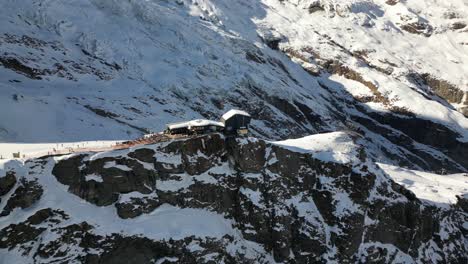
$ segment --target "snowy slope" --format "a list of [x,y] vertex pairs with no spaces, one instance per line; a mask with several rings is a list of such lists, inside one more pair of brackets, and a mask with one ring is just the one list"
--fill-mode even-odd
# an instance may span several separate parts
[[[4,139],[8,141],[22,140],[31,141],[102,139],[120,139],[134,137],[146,129],[160,131],[167,122],[203,116],[217,118],[235,102],[226,101],[225,96],[238,96],[234,88],[249,80],[267,87],[271,82],[282,85],[270,87],[271,93],[289,94],[290,85],[297,86],[290,91],[300,88],[289,80],[284,81],[284,73],[278,75],[278,69],[267,66],[260,67],[245,60],[245,50],[257,50],[254,44],[224,29],[220,25],[201,20],[198,15],[198,7],[190,5],[180,5],[173,2],[167,3],[133,1],[127,4],[116,1],[72,1],[61,3],[45,3],[36,9],[33,4],[25,2],[22,7],[15,1],[7,1],[2,12],[15,15],[2,16],[5,20],[14,19],[12,24],[5,21],[2,28],[4,34],[14,34],[15,41],[2,40],[2,48],[8,57],[16,57],[36,68],[44,68],[54,72],[57,67],[64,70],[42,80],[30,80],[9,70],[3,70],[2,105],[20,112],[2,116]],[[47,48],[35,47],[16,40],[23,35],[32,35],[41,40],[48,40]],[[102,109],[100,118],[93,113],[92,109]],[[55,41],[60,44],[56,52],[52,46]],[[26,128],[34,124],[34,133]],[[43,83],[48,83],[45,89],[40,88]],[[279,114],[276,119],[287,119]],[[31,124],[28,120],[41,120]],[[39,26],[29,27],[27,23]],[[124,129],[126,123],[132,126]],[[69,113],[66,117],[59,113]],[[61,66],[55,66],[57,60]],[[120,122],[111,122],[113,118]]]
[[290,139],[282,141],[272,142],[275,144],[300,152],[313,153],[313,157],[326,161],[342,163],[347,163],[356,162],[358,150],[350,136],[344,132],[333,132],[335,133],[318,134],[297,139]]
[[231,108],[245,109],[253,116],[252,135],[272,140],[295,138],[316,133],[349,129],[363,135],[362,142],[373,157],[389,164],[405,166],[420,170],[461,172],[468,168],[468,119],[461,114],[466,99],[467,47],[464,39],[467,10],[463,1],[419,3],[415,1],[268,1],[214,1],[210,0],[160,1],[21,1],[3,0],[0,12],[0,106],[0,141],[7,143],[53,143],[101,140],[123,140],[162,130],[166,123],[198,118],[217,119]]
[[[280,2],[272,0],[266,1],[271,8],[264,19],[258,24],[272,28],[286,39],[280,46],[283,50],[291,49],[308,54],[303,50],[309,48],[311,54],[319,54],[311,57],[312,63],[318,59],[335,59],[362,74],[366,80],[377,86],[377,91],[389,100],[392,105],[405,108],[416,114],[437,121],[454,120],[460,127],[466,142],[467,119],[437,100],[424,100],[433,96],[431,89],[423,85],[419,85],[409,78],[412,73],[425,74],[450,82],[461,91],[458,100],[452,102],[463,106],[464,92],[468,91],[467,71],[468,49],[466,42],[466,32],[468,28],[454,30],[449,26],[458,23],[467,25],[468,7],[464,1],[423,1],[395,1],[395,5],[388,4],[389,1],[370,1],[364,0],[342,1],[317,1],[313,0]],[[412,23],[418,23],[431,29],[429,35],[410,33],[401,28]],[[310,12],[309,6],[324,7],[323,11]],[[345,89],[355,96],[354,92],[345,85]],[[381,110],[381,108],[370,104],[369,107]]]
[[458,201],[457,196],[465,196],[468,192],[468,174],[464,173],[460,174],[442,175],[405,169],[393,166],[382,164],[378,164],[382,169],[392,177],[392,179],[414,193],[420,199],[439,205],[447,206],[455,203]]

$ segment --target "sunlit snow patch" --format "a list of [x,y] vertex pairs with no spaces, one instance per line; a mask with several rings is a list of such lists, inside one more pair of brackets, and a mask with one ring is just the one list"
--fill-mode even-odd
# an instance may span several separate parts
[[356,160],[357,152],[357,147],[349,135],[344,132],[334,132],[328,133],[318,134],[296,139],[290,139],[282,141],[272,142],[274,144],[282,146],[297,152],[312,153],[313,157],[328,162],[349,163]]
[[419,171],[411,170],[385,164],[378,163],[379,166],[395,181],[413,192],[418,198],[441,206],[446,207],[457,202],[456,195],[464,195],[468,194],[468,174],[464,173],[447,175],[442,175]]

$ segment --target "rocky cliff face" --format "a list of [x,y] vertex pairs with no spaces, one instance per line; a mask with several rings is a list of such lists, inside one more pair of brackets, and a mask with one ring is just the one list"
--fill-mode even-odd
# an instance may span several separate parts
[[1,191],[3,212],[9,211],[0,218],[0,259],[7,263],[24,261],[28,263],[130,263],[274,263],[414,263],[467,263],[466,223],[467,219],[466,200],[462,198],[456,205],[439,206],[419,200],[414,194],[391,180],[367,155],[356,134],[343,134],[341,144],[347,148],[346,152],[320,150],[306,151],[302,149],[252,138],[227,139],[219,134],[209,135],[102,153],[86,153],[29,160],[24,164],[18,164],[13,161],[5,164],[1,182],[8,182]]

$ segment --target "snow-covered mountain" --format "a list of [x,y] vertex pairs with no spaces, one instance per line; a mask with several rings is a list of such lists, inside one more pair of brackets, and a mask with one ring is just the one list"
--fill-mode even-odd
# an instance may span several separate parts
[[285,139],[322,132],[349,129],[361,133],[372,156],[386,163],[434,171],[466,171],[468,164],[468,120],[462,113],[466,103],[468,47],[466,40],[467,7],[463,0],[445,1],[292,1],[217,1],[211,0],[183,1],[111,1],[107,0],[21,1],[2,0],[0,22],[0,90],[0,139],[4,142],[67,142],[85,140],[119,140],[133,138],[148,131],[161,131],[167,122],[203,117],[215,119],[232,107],[248,110],[254,117],[254,135],[268,139]]
[[[393,181],[385,171],[399,175],[405,184],[421,187],[431,181],[437,184],[436,175],[425,174],[425,182],[412,173],[391,167],[383,170],[368,157],[364,147],[356,143],[357,137],[354,133],[333,132],[294,140],[267,142],[254,138],[227,139],[218,134],[176,140],[115,151],[52,156],[21,162],[14,160],[0,163],[0,195],[1,199],[0,224],[0,262],[5,263],[322,263],[467,263],[466,227],[468,212],[467,188],[445,184],[441,189],[447,200],[418,189],[413,193]],[[459,175],[458,183],[467,186],[467,175]]]
[[[347,263],[467,263],[468,85],[468,3],[464,0],[145,0],[0,0],[0,263],[84,262],[89,263],[204,263],[209,261],[231,263]],[[198,118],[217,119],[230,108],[244,109],[252,115],[251,137],[234,141],[214,136],[187,139],[130,149],[29,159],[2,160],[6,154],[25,149],[42,154],[58,146],[98,146],[161,131],[167,123]]]

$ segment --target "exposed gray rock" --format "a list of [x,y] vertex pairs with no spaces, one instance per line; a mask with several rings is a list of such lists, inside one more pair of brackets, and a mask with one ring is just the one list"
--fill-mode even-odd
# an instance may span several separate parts
[[408,32],[413,34],[417,34],[422,35],[426,37],[430,37],[432,35],[433,31],[433,27],[429,24],[426,22],[412,22],[414,23],[409,23],[401,25],[401,29]]
[[37,239],[38,237],[46,228],[37,228],[30,225],[23,223],[18,224],[14,224],[7,227],[1,230],[0,231],[0,237],[3,237],[0,241],[0,248],[6,249],[4,248],[12,249],[18,246],[21,246],[25,254],[29,253],[33,247],[24,245],[29,243]]
[[[85,222],[60,226],[53,229],[56,240],[41,241],[40,235],[51,231],[44,227],[37,227],[40,225],[61,223],[69,217],[62,212],[48,208],[39,211],[25,221],[18,224],[13,224],[0,231],[0,249],[12,249],[20,245],[24,255],[32,254],[31,263],[48,263],[70,261],[81,263],[111,264],[120,263],[171,263],[175,261],[182,263],[266,263],[261,257],[254,261],[247,261],[240,255],[232,256],[225,251],[226,245],[234,240],[228,236],[218,239],[189,237],[179,240],[167,240],[157,241],[139,236],[124,236],[120,234],[110,234],[106,236],[94,234],[95,228]],[[199,250],[193,251],[192,244],[198,245]]]
[[[109,205],[117,201],[120,193],[127,193],[135,191],[146,194],[150,193],[154,190],[156,176],[155,172],[145,169],[141,163],[135,160],[122,157],[117,159],[113,158],[105,158],[88,161],[83,161],[85,155],[79,155],[72,158],[59,162],[54,168],[52,172],[61,183],[69,186],[69,191],[99,206],[104,206]],[[127,167],[126,171],[113,166],[105,167],[108,162]],[[95,175],[102,178],[101,182],[94,179],[87,180],[86,176]]]
[[142,214],[146,214],[151,212],[161,205],[161,204],[157,198],[131,198],[130,201],[123,202],[119,202],[115,204],[117,211],[118,216],[123,219],[134,218]]
[[311,14],[316,12],[323,11],[325,10],[323,6],[318,2],[311,4],[308,9],[309,13]]
[[237,166],[240,171],[247,172],[261,172],[264,167],[266,161],[265,152],[266,146],[264,141],[260,141],[256,144],[243,144],[248,142],[246,141],[240,141],[242,142],[234,141],[229,141],[231,150],[232,150],[231,155],[234,165]]
[[[396,106],[388,96],[380,91],[379,85],[369,79],[356,69],[337,58],[329,58],[312,46],[299,48],[286,47],[282,50],[290,57],[305,63],[319,66],[323,75],[328,73],[340,75],[347,79],[357,81],[369,88],[373,95],[364,97],[354,96],[348,93],[339,93],[345,100],[333,97],[325,98],[335,107],[344,109],[353,104],[359,115],[347,115],[340,111],[335,112],[334,119],[344,122],[346,127],[367,137],[371,131],[387,139],[387,143],[379,146],[383,156],[389,157],[397,165],[432,171],[456,173],[467,169],[466,158],[464,154],[467,143],[456,140],[463,136],[439,122],[435,122],[418,116],[407,108]],[[444,80],[430,74],[411,73],[407,75],[407,80],[426,93],[426,97],[431,100],[437,100],[443,103],[443,98],[451,103],[463,104],[464,93],[461,89],[448,80]],[[368,51],[355,51],[347,49],[344,45],[330,40],[343,55],[352,56],[365,66],[387,74],[392,73],[373,64]],[[326,125],[312,118],[304,121],[297,113],[296,109],[283,103],[276,104],[271,103],[300,124],[314,123],[321,124],[317,127],[318,131]],[[390,111],[385,113],[372,110],[364,104],[369,102],[380,103]],[[336,89],[332,87],[319,81],[321,87],[332,92]],[[459,106],[458,111],[466,116],[468,112],[468,107]],[[367,138],[370,145],[380,144],[371,138]],[[403,151],[398,151],[394,148],[388,148],[388,142]],[[384,62],[394,68],[399,66],[389,61]],[[291,129],[290,138],[297,132],[301,133],[298,129],[294,130]],[[428,149],[433,149],[441,153],[441,155],[435,155]],[[423,144],[425,148],[417,148],[413,146]],[[276,125],[272,130],[277,130],[280,126]],[[373,158],[377,158],[373,153],[369,153]],[[436,133],[440,130],[445,133]],[[307,71],[307,66],[302,67]],[[269,117],[262,117],[263,120]],[[449,103],[444,103],[449,107]]]
[[23,178],[19,180],[19,185],[9,199],[0,216],[6,216],[10,214],[15,208],[20,208],[24,209],[31,206],[40,199],[43,193],[42,187],[38,184],[37,180],[35,181],[30,181]]
[[466,27],[466,24],[462,22],[456,22],[452,24],[451,27],[453,30],[457,30],[462,29]]
[[456,103],[458,104],[462,102],[464,96],[464,92],[459,88],[447,81],[441,79],[429,74],[422,74],[421,77],[426,85],[430,87],[436,94],[451,103]]
[[33,248],[32,242],[37,241],[40,234],[44,232],[48,228],[42,227],[36,227],[39,225],[44,223],[57,224],[64,220],[68,219],[68,216],[59,210],[53,210],[49,208],[38,210],[35,214],[30,216],[27,220],[18,224],[12,224],[6,227],[0,231],[0,248],[5,248],[12,249],[19,245],[20,245],[25,254],[29,253]]
[[134,158],[143,162],[149,163],[151,164],[155,162],[155,158],[154,157],[155,151],[151,149],[143,148],[135,150],[135,151],[128,154],[129,157]]
[[16,184],[16,180],[15,173],[11,171],[9,173],[8,171],[4,177],[0,177],[0,196],[6,195],[15,185]]

